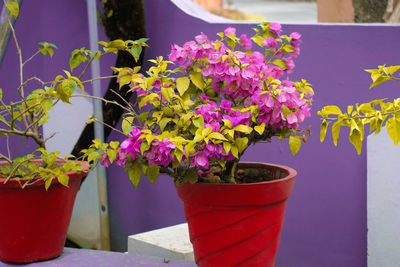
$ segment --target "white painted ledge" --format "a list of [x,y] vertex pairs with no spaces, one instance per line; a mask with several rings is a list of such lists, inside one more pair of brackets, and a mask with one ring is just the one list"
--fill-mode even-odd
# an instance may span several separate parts
[[128,236],[128,253],[132,253],[169,259],[186,260],[190,260],[194,261],[193,249],[189,239],[188,227],[186,223],[177,225],[155,230],[134,235]]

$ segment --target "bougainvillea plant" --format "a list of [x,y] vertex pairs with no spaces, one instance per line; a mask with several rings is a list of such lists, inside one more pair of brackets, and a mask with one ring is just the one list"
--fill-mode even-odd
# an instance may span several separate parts
[[[317,113],[321,116],[322,123],[321,124],[320,139],[322,143],[325,138],[329,124],[333,121],[332,128],[332,136],[334,145],[337,146],[340,131],[342,126],[350,128],[349,139],[359,155],[361,153],[363,140],[365,135],[365,126],[369,124],[369,132],[376,135],[381,132],[382,126],[386,126],[387,132],[396,147],[400,140],[400,98],[396,98],[391,102],[384,99],[378,99],[367,103],[351,105],[347,106],[347,112],[343,112],[338,106],[332,105],[327,106]],[[376,69],[371,69],[365,70],[371,74],[372,83],[370,89],[386,81],[399,81],[398,72],[400,69],[400,65],[392,66],[381,65]]]
[[300,148],[302,141],[306,142],[306,135],[310,133],[309,129],[300,129],[299,126],[310,113],[313,91],[309,83],[304,80],[294,81],[289,80],[287,74],[291,73],[294,67],[293,58],[299,55],[300,34],[295,32],[288,35],[281,35],[281,25],[276,23],[263,23],[254,29],[255,35],[249,38],[245,34],[237,35],[235,28],[229,27],[223,32],[218,33],[219,39],[212,41],[202,33],[182,46],[172,45],[169,60],[159,57],[155,60],[150,60],[154,65],[143,75],[134,70],[126,68],[114,69],[118,74],[120,86],[129,85],[137,95],[136,103],[141,113],[136,113],[133,108],[123,117],[122,132],[128,137],[122,142],[112,142],[104,144],[96,140],[89,150],[85,152],[90,163],[101,156],[101,164],[108,166],[113,163],[123,166],[136,188],[143,172],[153,183],[161,172],[173,177],[177,185],[188,182],[193,183],[200,181],[220,183],[239,183],[237,163],[249,145],[264,141],[269,141],[275,136],[281,140],[288,138],[291,153],[296,154]]

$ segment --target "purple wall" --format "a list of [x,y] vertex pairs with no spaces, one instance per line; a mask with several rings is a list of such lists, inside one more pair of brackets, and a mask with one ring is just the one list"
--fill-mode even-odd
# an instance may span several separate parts
[[[379,25],[284,25],[283,30],[287,33],[298,30],[303,36],[302,53],[296,62],[297,66],[291,79],[305,78],[313,84],[316,94],[312,117],[303,124],[312,128],[313,135],[296,156],[292,157],[286,143],[261,144],[250,149],[243,160],[261,161],[288,165],[298,170],[298,177],[294,192],[288,204],[286,219],[276,266],[297,266],[301,267],[328,266],[366,266],[367,248],[366,203],[366,156],[365,145],[361,156],[357,156],[355,151],[348,141],[345,130],[339,140],[340,148],[335,148],[330,140],[320,145],[319,140],[319,119],[315,114],[323,105],[336,104],[343,107],[355,101],[361,102],[384,97],[392,98],[398,95],[391,84],[369,91],[370,78],[362,69],[375,67],[379,64],[395,64],[400,62],[398,47],[400,40],[400,28],[396,26]],[[109,168],[109,198],[111,221],[112,244],[113,250],[125,250],[127,235],[184,222],[183,207],[175,192],[171,179],[167,177],[160,177],[154,186],[143,179],[136,191],[120,168]],[[39,73],[45,80],[49,80],[65,68],[71,50],[88,44],[86,6],[84,1],[60,1],[42,0],[38,6],[39,1],[25,1],[17,25],[18,34],[25,56],[36,50],[36,42],[45,40],[56,43],[59,47],[49,68],[50,58],[38,57],[27,69],[27,73]],[[166,56],[172,43],[182,44],[202,31],[210,37],[227,26],[222,24],[211,24],[188,16],[167,0],[146,0],[147,18],[147,31],[149,35],[151,48],[146,50],[146,58],[150,59],[160,55]],[[13,81],[17,79],[15,50],[11,44],[0,72],[1,87],[4,91],[13,89]],[[253,25],[240,24],[234,25],[241,33],[250,33]],[[107,65],[112,64],[112,59],[103,62],[103,74],[108,75]],[[4,141],[2,137],[0,150],[4,151]],[[12,146],[18,147],[19,139]]]
[[[344,130],[339,140],[340,148],[334,148],[329,132],[326,143],[320,144],[319,139],[319,118],[315,115],[323,105],[336,104],[343,108],[355,101],[361,102],[383,97],[397,97],[395,89],[385,86],[369,92],[370,76],[362,69],[375,67],[380,64],[395,64],[400,62],[400,54],[396,51],[400,40],[400,28],[396,26],[380,25],[284,25],[283,30],[287,33],[298,30],[303,36],[302,52],[296,63],[296,67],[291,79],[305,78],[312,83],[316,93],[312,117],[303,124],[311,127],[313,135],[296,156],[291,156],[286,142],[281,143],[263,144],[250,148],[243,160],[268,162],[288,165],[298,170],[298,177],[294,192],[289,202],[276,266],[366,266],[367,251],[366,198],[366,149],[365,145],[361,156],[357,156],[355,150],[348,141]],[[184,218],[182,206],[175,193],[171,179],[161,176],[154,186],[143,179],[137,191],[132,191],[133,187],[119,169],[109,169],[109,187],[112,222],[113,244],[114,249],[123,249],[126,235],[183,222]],[[146,59],[154,58],[159,55],[167,56],[172,43],[182,44],[202,31],[212,39],[215,34],[225,28],[227,24],[211,24],[189,16],[168,1],[146,0],[147,18],[147,29],[150,39],[150,48],[146,52]],[[235,27],[242,33],[251,33],[252,24],[236,24]]]

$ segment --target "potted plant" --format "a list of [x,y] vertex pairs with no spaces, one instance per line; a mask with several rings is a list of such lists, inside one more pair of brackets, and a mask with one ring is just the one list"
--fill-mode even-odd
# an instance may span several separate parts
[[183,200],[197,264],[201,266],[231,266],[237,264],[268,266],[274,265],[286,201],[291,193],[296,175],[296,171],[288,167],[262,163],[241,163],[240,158],[251,144],[287,139],[292,153],[297,153],[310,130],[298,128],[308,115],[312,103],[313,89],[305,80],[291,82],[287,76],[294,67],[293,58],[299,55],[300,33],[282,35],[280,24],[265,22],[256,27],[254,36],[237,35],[235,28],[229,27],[223,32],[218,33],[219,39],[212,41],[203,33],[181,46],[173,45],[168,60],[161,57],[150,61],[155,64],[147,72],[146,76],[127,68],[115,69],[121,87],[128,84],[137,95],[136,106],[130,105],[130,111],[123,116],[122,132],[127,138],[120,143],[116,140],[105,144],[96,139],[90,148],[84,151],[84,158],[93,164],[98,158],[105,167],[115,163],[124,168],[136,188],[143,173],[153,184],[160,173],[169,174],[174,180],[178,195]]
[[[105,54],[125,50],[136,56],[136,52],[146,45],[144,39],[139,42],[116,40],[110,43],[102,42],[105,47],[103,52],[94,53],[84,48],[74,50],[69,61],[70,71],[64,71],[63,75],[56,76],[54,80],[49,82],[44,82],[37,76],[24,79],[24,67],[35,57],[40,54],[52,56],[56,47],[53,43],[40,42],[38,51],[28,58],[24,60],[10,17],[18,17],[18,1],[11,1],[5,4],[9,12],[8,17],[9,25],[17,50],[19,65],[19,83],[16,87],[17,99],[10,100],[11,96],[10,89],[0,90],[0,134],[2,142],[6,148],[6,153],[0,153],[0,212],[2,216],[0,223],[0,261],[22,263],[43,260],[55,257],[62,253],[76,195],[81,183],[82,178],[86,176],[91,166],[80,158],[74,158],[69,155],[62,159],[58,157],[60,152],[46,151],[46,140],[42,134],[42,127],[49,118],[49,111],[59,102],[70,103],[71,97],[84,96],[75,93],[77,87],[84,89],[84,84],[94,80],[81,80],[90,63]],[[23,136],[29,145],[33,143],[38,147],[33,152],[14,158],[15,151],[11,145],[11,138]],[[75,77],[72,73],[82,62],[86,62],[80,75]],[[35,83],[39,85],[39,89],[34,89]]]

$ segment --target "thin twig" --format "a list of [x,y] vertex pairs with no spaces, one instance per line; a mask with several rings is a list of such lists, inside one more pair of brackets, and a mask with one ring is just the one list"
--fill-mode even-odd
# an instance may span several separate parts
[[34,57],[40,53],[40,51],[35,52],[30,58],[29,58],[24,62],[22,64],[23,66],[33,59]]
[[133,111],[129,109],[117,102],[112,101],[104,99],[104,98],[94,96],[90,95],[82,94],[77,94],[70,96],[73,97],[85,97],[94,99],[102,101],[106,103],[108,103],[116,105],[122,108],[123,109],[128,112],[132,112]]
[[86,72],[88,68],[94,59],[94,55],[93,57],[91,57],[89,61],[87,63],[81,74],[78,76],[79,81],[80,80]]
[[94,121],[103,125],[110,128],[111,129],[120,133],[123,135],[124,135],[126,134],[121,131],[106,123],[98,120],[95,118],[93,118]]

